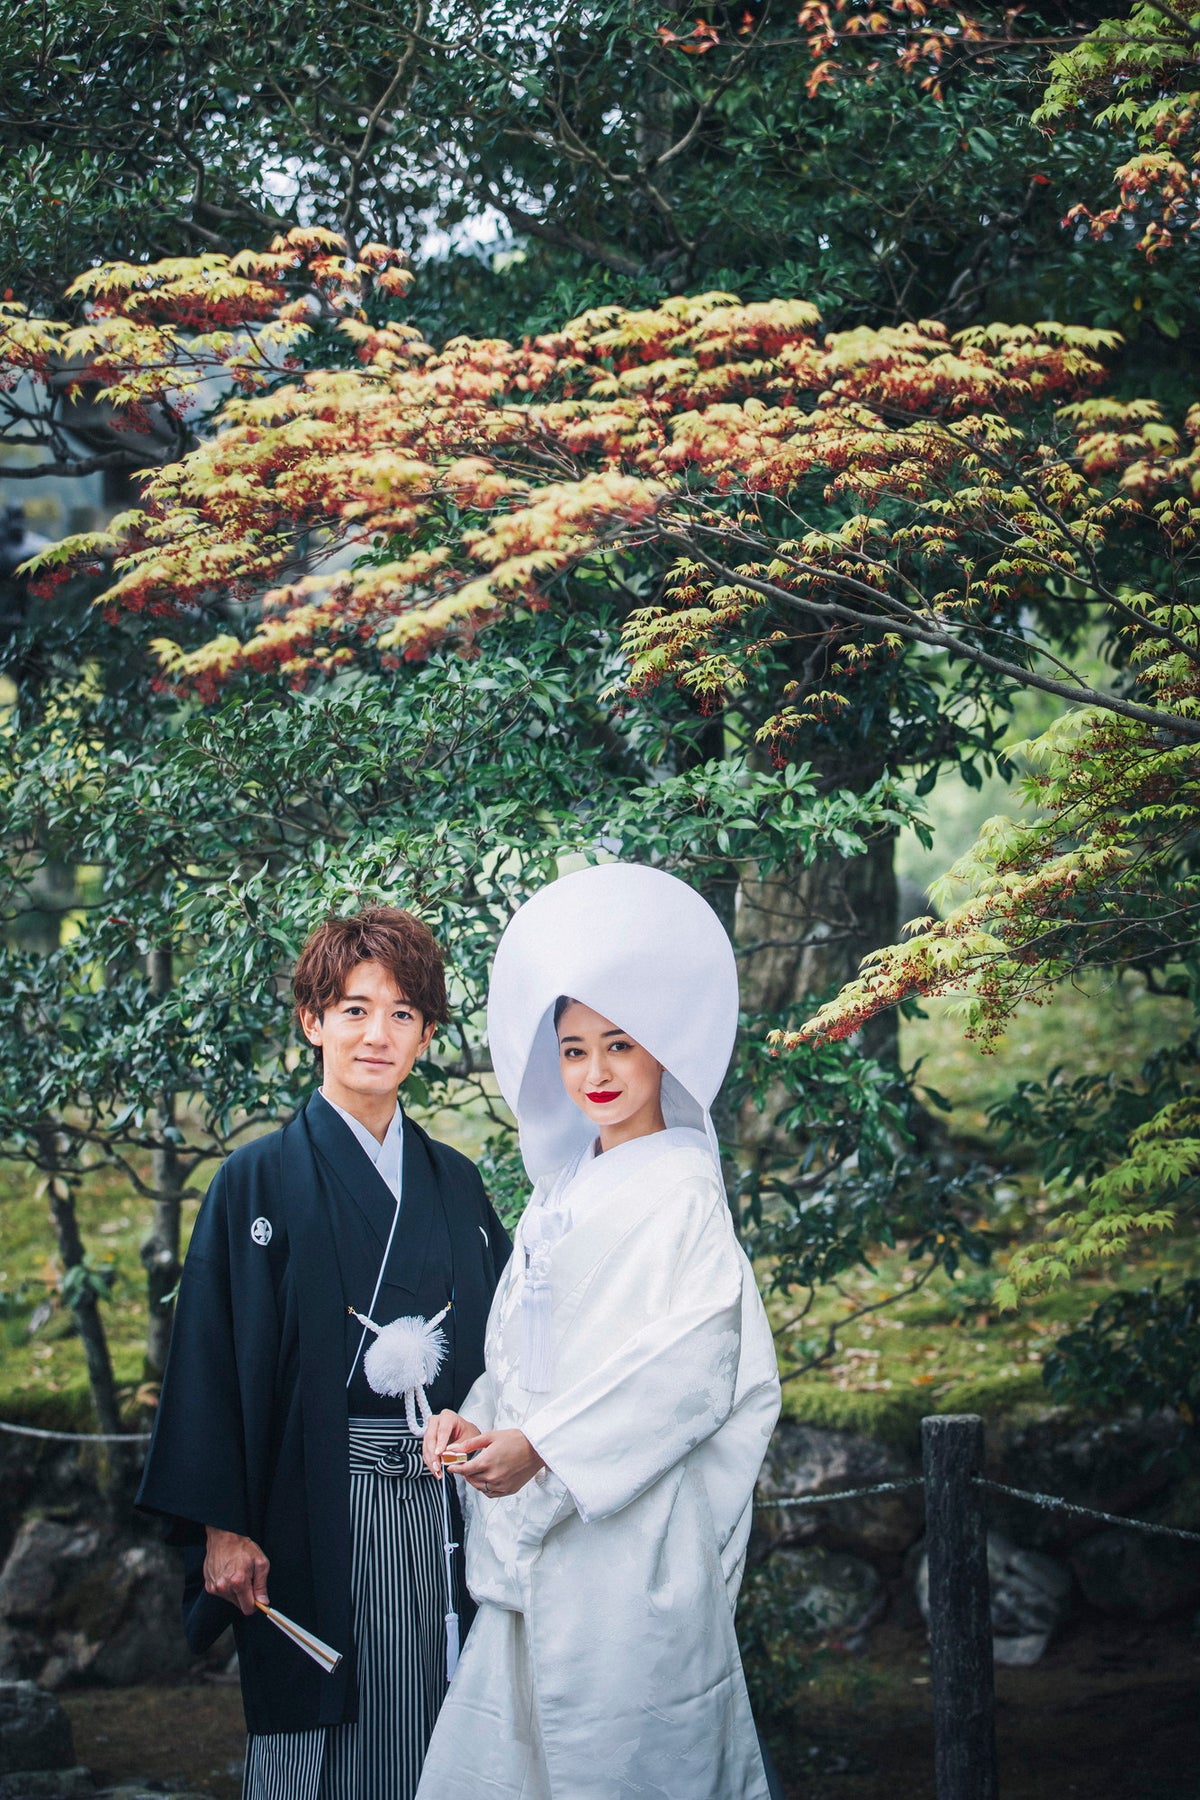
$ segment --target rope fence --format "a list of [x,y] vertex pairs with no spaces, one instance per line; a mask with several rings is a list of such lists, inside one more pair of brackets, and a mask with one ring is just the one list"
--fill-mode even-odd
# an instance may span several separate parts
[[[1118,1527],[1200,1544],[1200,1532],[1189,1530],[1084,1506],[1059,1497],[1013,1487],[977,1476],[972,1479],[975,1486],[992,1493],[1024,1501],[1039,1507],[1068,1513]],[[755,1511],[805,1509],[925,1487],[925,1476],[914,1476],[896,1481],[883,1482],[860,1488],[797,1496],[787,1496],[755,1501]]]
[[132,1445],[149,1443],[151,1433],[121,1433],[115,1434],[68,1432],[21,1425],[0,1420],[0,1432],[44,1440],[85,1443],[112,1443]]
[[1200,1533],[1161,1523],[1114,1514],[1057,1497],[994,1482],[984,1476],[984,1422],[974,1414],[925,1417],[921,1425],[922,1475],[827,1493],[758,1500],[756,1510],[796,1510],[922,1489],[925,1501],[931,1687],[933,1706],[936,1800],[999,1800],[994,1718],[994,1666],[987,1547],[986,1495],[995,1495],[1106,1525],[1198,1545]]
[[924,1476],[915,1476],[893,1482],[879,1483],[866,1487],[820,1494],[782,1497],[755,1503],[755,1510],[800,1509],[831,1504],[841,1501],[870,1497],[880,1494],[904,1491],[924,1486]]
[[1041,1508],[1056,1510],[1106,1523],[1115,1526],[1200,1544],[1200,1533],[1155,1522],[1110,1513],[1068,1501],[1064,1499],[1004,1485],[978,1476],[975,1485],[986,1491],[1025,1501]]

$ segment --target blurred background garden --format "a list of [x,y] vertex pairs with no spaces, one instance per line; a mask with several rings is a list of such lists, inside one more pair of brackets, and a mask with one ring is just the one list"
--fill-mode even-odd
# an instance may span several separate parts
[[[908,1495],[789,1514],[770,1501],[912,1475],[924,1414],[981,1413],[993,1477],[1114,1513],[1200,1530],[1200,1249],[1196,1225],[1200,719],[1197,101],[1200,16],[1159,2],[952,10],[938,0],[701,6],[467,0],[467,4],[48,2],[0,21],[0,718],[0,1467],[0,1676],[53,1689],[74,1721],[81,1794],[134,1777],[174,1792],[235,1794],[241,1729],[228,1648],[197,1666],[177,1639],[170,1558],[128,1506],[139,1452],[3,1430],[139,1436],[152,1420],[181,1260],[207,1179],[230,1148],[292,1115],[314,1079],[290,1021],[289,963],[318,919],[380,898],[414,908],[448,947],[455,1016],[405,1090],[421,1121],[474,1156],[510,1221],[526,1190],[482,1030],[488,961],[510,911],[555,873],[607,856],[658,863],[704,891],[736,937],[744,1019],[719,1118],[730,1198],[776,1327],[785,1398],[739,1618],[752,1694],[790,1794],[932,1796],[920,1502]],[[1200,1555],[1010,1503],[990,1521],[1003,1795],[1195,1795]]]

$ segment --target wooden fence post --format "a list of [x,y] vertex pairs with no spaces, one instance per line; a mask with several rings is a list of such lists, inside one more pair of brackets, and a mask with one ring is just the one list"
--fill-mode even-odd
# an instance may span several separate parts
[[926,1505],[931,1673],[935,1734],[936,1800],[998,1800],[994,1719],[993,1655],[983,1496],[971,1478],[983,1472],[984,1422],[976,1415],[949,1415],[922,1420],[922,1450]]

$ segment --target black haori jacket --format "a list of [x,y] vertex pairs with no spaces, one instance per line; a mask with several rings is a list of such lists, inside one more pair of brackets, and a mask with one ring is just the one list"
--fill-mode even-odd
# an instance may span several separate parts
[[[342,1118],[317,1094],[287,1127],[238,1150],[218,1170],[196,1221],[182,1276],[168,1364],[137,1505],[171,1519],[171,1536],[189,1555],[184,1621],[193,1649],[203,1649],[231,1622],[236,1636],[248,1731],[263,1734],[348,1722],[358,1715],[351,1621],[347,1377],[360,1336],[346,1308],[367,1312],[395,1210],[392,1195]],[[434,1410],[459,1404],[483,1368],[485,1318],[510,1245],[472,1163],[404,1118],[402,1207],[376,1312],[380,1323],[407,1313],[429,1318],[453,1300],[444,1326],[450,1348],[429,1395]],[[270,1560],[271,1604],[344,1654],[338,1670],[327,1675],[262,1615],[244,1615],[202,1592],[203,1526],[224,1528],[256,1540]]]

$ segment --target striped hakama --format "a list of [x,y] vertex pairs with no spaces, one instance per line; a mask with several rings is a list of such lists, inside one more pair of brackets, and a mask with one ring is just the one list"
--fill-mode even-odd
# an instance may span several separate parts
[[360,1715],[356,1723],[248,1737],[242,1800],[412,1800],[429,1739],[446,1690],[445,1612],[446,1598],[441,1485],[424,1469],[419,1446],[402,1419],[350,1419],[351,1591]]

